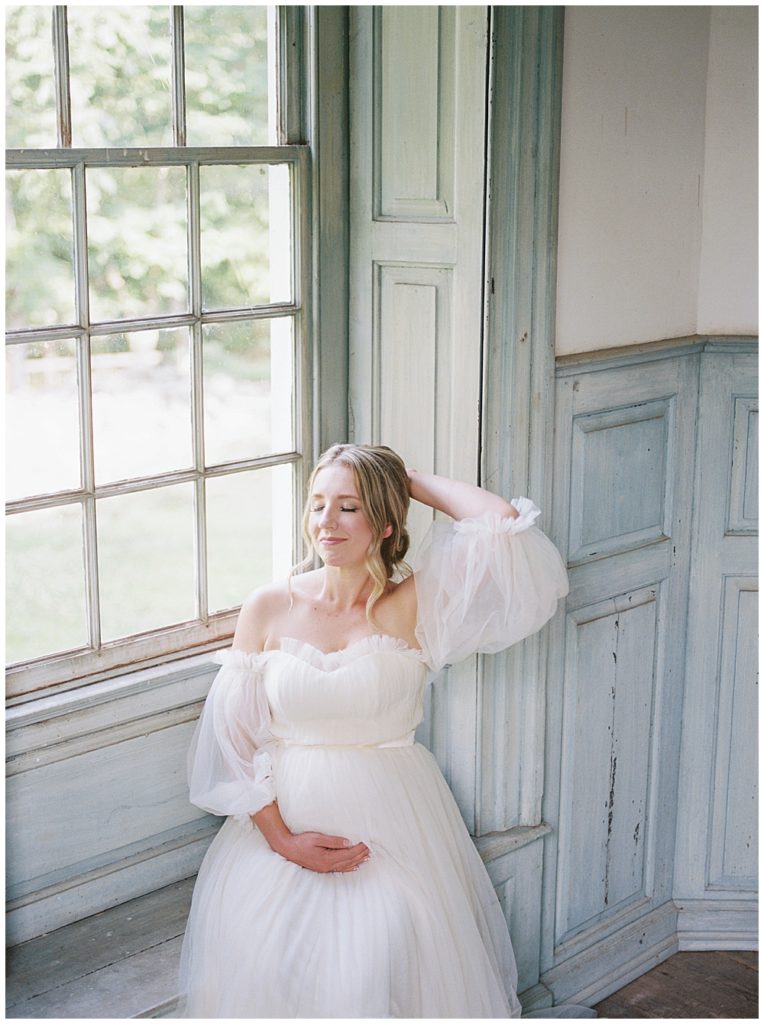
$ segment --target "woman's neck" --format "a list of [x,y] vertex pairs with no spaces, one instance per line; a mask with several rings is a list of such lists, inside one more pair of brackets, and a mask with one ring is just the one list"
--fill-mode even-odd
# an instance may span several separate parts
[[365,607],[373,588],[373,582],[367,570],[362,566],[334,567],[324,566],[320,589],[317,596],[326,611],[340,615],[349,613]]

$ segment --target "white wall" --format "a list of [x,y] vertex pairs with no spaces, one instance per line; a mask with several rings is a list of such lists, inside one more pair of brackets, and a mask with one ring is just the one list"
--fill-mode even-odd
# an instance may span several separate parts
[[714,7],[711,11],[708,79],[706,110],[705,178],[702,210],[703,228],[698,307],[698,333],[757,333],[757,188],[757,52],[758,32],[756,7]]
[[571,7],[566,10],[561,161],[557,334],[557,351],[560,355],[699,333],[755,333],[756,161],[756,12],[754,8],[666,7]]

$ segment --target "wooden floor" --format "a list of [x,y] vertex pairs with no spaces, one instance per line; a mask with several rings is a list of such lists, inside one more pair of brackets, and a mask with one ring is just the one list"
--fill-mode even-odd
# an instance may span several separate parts
[[601,1018],[694,1018],[698,1019],[735,1018],[758,1019],[758,956],[756,952],[715,951],[711,952],[679,952],[595,1006]]
[[[190,902],[193,879],[189,879],[9,949],[6,978],[6,1019],[38,1019],[176,1017],[177,968],[182,937]],[[757,988],[758,984],[757,953],[748,952],[682,952],[675,955],[594,1007],[601,1018],[758,1018]]]

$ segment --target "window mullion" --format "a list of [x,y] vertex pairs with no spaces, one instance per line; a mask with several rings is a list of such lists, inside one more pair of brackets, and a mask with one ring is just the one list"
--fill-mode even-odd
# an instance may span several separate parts
[[79,339],[77,348],[78,358],[78,376],[80,400],[81,458],[82,483],[86,494],[83,501],[83,535],[87,612],[90,645],[97,650],[101,646],[101,634],[95,490],[90,341],[90,335],[84,332]]
[[205,466],[203,402],[203,330],[201,321],[202,309],[201,255],[200,226],[200,165],[194,160],[188,167],[188,261],[189,293],[192,315],[190,364],[191,368],[191,421],[194,467],[200,475],[194,485],[196,576],[196,614],[204,623],[208,621],[207,526],[206,521],[206,486],[203,474]]
[[306,137],[304,110],[306,106],[303,87],[305,62],[305,15],[303,5],[293,6],[279,5],[275,13],[275,24],[269,34],[269,61],[269,78],[276,100],[276,137],[279,144],[291,144],[304,142]]
[[75,286],[75,308],[81,331],[77,346],[80,428],[81,482],[86,494],[83,503],[83,535],[87,612],[90,643],[97,651],[101,645],[101,630],[97,541],[91,366],[91,340],[90,329],[86,178],[84,161],[80,161],[72,169],[73,223]]
[[69,56],[67,10],[66,6],[54,6],[52,18],[52,37],[54,61],[54,76],[56,99],[57,127],[58,147],[69,148],[72,144],[71,104],[69,80]]
[[186,124],[185,58],[183,6],[173,6],[171,10],[172,22],[172,99],[173,121],[173,141],[175,146],[185,147],[187,139]]

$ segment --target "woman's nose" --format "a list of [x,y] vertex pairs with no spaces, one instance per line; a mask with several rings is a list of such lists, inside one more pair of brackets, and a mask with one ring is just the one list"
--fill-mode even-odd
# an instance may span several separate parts
[[324,528],[335,525],[334,520],[335,519],[333,511],[326,507],[322,511],[319,520],[320,525]]

